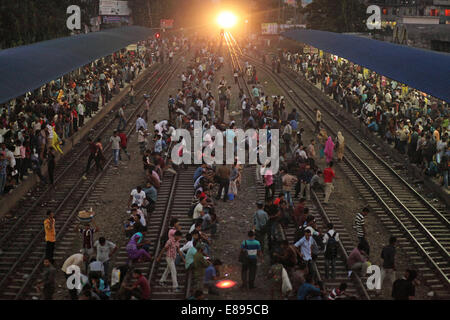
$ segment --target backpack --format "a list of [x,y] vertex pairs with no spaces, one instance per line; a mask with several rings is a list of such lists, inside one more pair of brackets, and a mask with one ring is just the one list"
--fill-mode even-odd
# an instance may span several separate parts
[[335,233],[331,236],[327,231],[327,234],[329,238],[327,242],[327,244],[325,252],[325,257],[329,259],[338,257],[337,256],[337,253],[338,243],[335,238],[336,234],[336,232],[333,232]]
[[249,260],[248,252],[247,241],[245,241],[245,244],[243,250],[241,247],[241,250],[239,254],[238,261],[243,264],[248,264]]
[[300,239],[304,237],[306,227],[304,226],[300,226],[302,227],[299,227],[296,231],[294,235],[294,243],[295,243],[300,240]]

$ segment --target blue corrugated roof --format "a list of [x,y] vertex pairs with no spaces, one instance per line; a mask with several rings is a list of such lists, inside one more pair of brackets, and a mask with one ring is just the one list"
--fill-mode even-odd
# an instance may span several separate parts
[[136,26],[128,26],[119,28],[110,29],[98,32],[65,37],[0,51],[0,104],[39,87],[95,60],[113,53],[129,45],[145,39],[153,34],[154,30],[148,28]]
[[291,30],[282,34],[283,36],[309,45],[344,58],[357,64],[365,67],[387,77],[395,80],[450,103],[450,55],[445,53],[441,53],[361,37],[337,33],[313,30]]

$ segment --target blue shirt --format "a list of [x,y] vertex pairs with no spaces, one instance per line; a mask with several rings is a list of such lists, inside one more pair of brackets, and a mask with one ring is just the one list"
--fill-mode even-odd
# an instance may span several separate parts
[[305,236],[302,238],[294,244],[296,247],[300,247],[303,258],[306,261],[308,261],[312,259],[311,252],[311,247],[315,242],[312,236],[311,236],[308,241]]
[[258,209],[254,215],[254,219],[255,229],[259,231],[260,231],[262,227],[266,225],[269,219],[267,212],[261,209]]
[[370,129],[373,129],[374,131],[378,131],[378,124],[374,121],[372,122],[368,125],[369,130]]
[[227,142],[227,143],[232,144],[233,144],[235,136],[235,134],[233,130],[229,129],[227,129],[225,133],[226,138]]
[[7,160],[5,158],[4,160],[0,160],[0,174],[5,175],[6,175]]
[[194,260],[194,256],[197,252],[197,249],[195,247],[191,247],[187,252],[185,258],[185,268],[188,269],[191,264],[192,264]]
[[249,259],[257,259],[257,251],[260,250],[261,250],[260,242],[257,240],[246,240],[242,242],[241,247],[242,249],[246,249],[247,250]]
[[194,174],[193,178],[194,182],[201,176],[203,169],[202,167],[198,167],[194,173]]
[[145,129],[143,130],[147,130],[147,124],[143,118],[139,117],[136,121],[136,132],[138,132],[139,128],[142,127]]
[[309,293],[313,292],[320,293],[320,289],[317,288],[312,285],[312,284],[306,282],[299,288],[297,296],[297,300],[305,300],[305,298]]
[[155,144],[154,151],[158,153],[161,153],[163,149],[164,141],[160,139],[161,140],[157,140]]
[[294,131],[298,130],[298,124],[296,120],[291,120],[290,123],[291,126]]
[[142,189],[145,193],[147,198],[149,198],[153,201],[156,202],[157,200],[157,190],[152,186],[149,188]]
[[204,282],[207,283],[215,279],[213,278],[216,277],[216,271],[213,265],[211,265],[206,268],[205,273]]

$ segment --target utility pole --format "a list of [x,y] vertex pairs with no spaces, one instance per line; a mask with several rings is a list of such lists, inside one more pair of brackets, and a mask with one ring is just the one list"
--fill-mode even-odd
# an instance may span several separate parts
[[147,6],[149,19],[151,29],[153,26],[152,18],[151,7],[151,0],[147,0],[146,2]]
[[278,15],[278,24],[282,23],[281,22],[281,1],[283,0],[279,0]]

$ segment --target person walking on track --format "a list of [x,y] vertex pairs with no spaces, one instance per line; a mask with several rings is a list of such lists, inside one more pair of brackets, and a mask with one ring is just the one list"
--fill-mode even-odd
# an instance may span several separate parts
[[320,110],[317,108],[315,108],[316,114],[316,125],[314,134],[315,133],[319,133],[321,125],[322,120],[322,116]]
[[135,92],[133,84],[132,86],[131,84],[129,92],[130,104],[133,105],[134,105],[135,97]]
[[362,246],[363,249],[369,256],[370,252],[370,247],[366,239],[365,217],[368,215],[369,211],[370,211],[368,207],[364,207],[362,211],[356,214],[354,222],[354,228],[356,231],[359,242]]
[[45,259],[48,259],[53,265],[54,261],[53,257],[54,255],[54,251],[56,239],[55,224],[54,212],[52,210],[48,210],[47,213],[47,219],[44,220],[45,239],[46,243],[45,254]]
[[39,281],[36,286],[37,291],[41,293],[41,300],[53,300],[53,296],[56,286],[56,270],[49,259],[45,258],[43,263],[44,265],[42,275],[42,280]]
[[118,111],[118,116],[119,120],[117,128],[118,131],[124,130],[126,127],[126,121],[124,113],[124,106],[120,106],[120,107]]
[[333,181],[334,178],[338,179],[337,178],[333,169],[333,161],[330,161],[328,165],[324,170],[323,172],[325,187],[325,194],[324,203],[326,206],[329,202],[329,199],[333,190],[334,190]]
[[248,239],[243,241],[240,248],[239,261],[242,265],[241,273],[242,281],[241,289],[254,289],[256,288],[254,284],[256,276],[257,270],[257,261],[258,255],[264,263],[264,258],[262,254],[260,242],[255,239],[255,235],[254,231],[248,231]]
[[345,140],[341,132],[339,131],[337,135],[336,144],[337,155],[338,161],[342,161],[344,156],[345,146]]
[[332,161],[333,158],[335,145],[332,140],[331,136],[329,136],[325,145],[324,152],[326,158],[326,162],[328,163]]
[[[129,161],[131,158],[131,157],[129,153],[127,151],[127,137],[123,130],[121,132],[120,130],[118,136],[119,136],[121,140],[120,143],[120,147],[128,157]],[[119,151],[119,160],[121,160],[121,156]]]
[[93,142],[91,137],[88,137],[87,142],[88,140],[89,148],[89,155],[88,162],[86,166],[86,170],[84,172],[83,179],[87,179],[86,175],[89,173],[89,170],[91,166],[92,161],[94,160],[98,170],[98,164],[95,155],[97,152],[97,147],[95,146],[95,142]]
[[254,219],[255,239],[260,242],[261,250],[263,252],[264,252],[265,240],[267,232],[269,225],[269,218],[268,213],[263,210],[264,206],[264,204],[261,200],[256,203],[257,207],[257,210],[254,215]]
[[114,136],[110,137],[111,147],[113,154],[114,164],[116,168],[118,165],[119,158],[120,154],[120,147],[121,139],[118,135],[118,134],[117,130],[114,130],[113,135]]
[[170,238],[167,241],[164,247],[161,251],[156,261],[159,262],[163,253],[166,253],[166,259],[167,265],[165,270],[159,282],[161,286],[165,286],[165,282],[170,271],[171,274],[173,290],[176,294],[182,291],[179,287],[177,279],[177,273],[175,265],[175,260],[178,253],[185,264],[184,256],[180,250],[180,240],[183,234],[179,231],[174,232],[174,237]]

